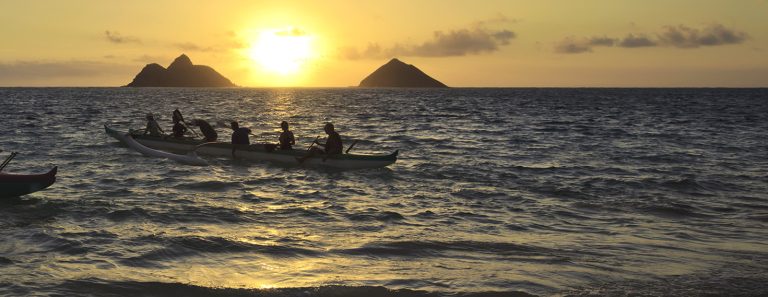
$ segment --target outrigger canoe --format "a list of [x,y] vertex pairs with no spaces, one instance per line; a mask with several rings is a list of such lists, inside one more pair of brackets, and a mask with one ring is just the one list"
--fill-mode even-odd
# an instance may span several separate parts
[[[195,150],[198,154],[234,158],[258,161],[266,161],[290,165],[299,165],[297,158],[305,156],[308,151],[295,149],[287,150],[276,150],[271,148],[275,147],[268,144],[236,145],[220,142],[206,143],[201,139],[162,137],[137,134],[133,134],[133,138],[142,145],[153,149],[186,153]],[[315,156],[300,164],[303,166],[324,167],[343,169],[359,169],[384,167],[396,163],[398,151],[386,155],[343,154],[328,156],[324,161],[322,156]],[[105,130],[108,135],[119,140],[127,133],[115,130],[105,124]],[[231,151],[235,148],[234,157]]]
[[207,166],[208,164],[204,159],[199,158],[195,152],[191,151],[186,154],[182,155],[151,149],[139,143],[129,134],[112,133],[111,136],[119,140],[129,147],[146,156],[166,158],[182,163],[190,165]]
[[50,171],[44,174],[30,175],[0,173],[0,198],[5,198],[16,197],[32,193],[46,188],[53,184],[56,180],[55,176],[57,172],[57,167],[53,167]]

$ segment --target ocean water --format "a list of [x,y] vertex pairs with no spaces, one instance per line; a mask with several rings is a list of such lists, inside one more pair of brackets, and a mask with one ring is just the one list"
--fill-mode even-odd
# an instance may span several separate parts
[[[0,88],[0,150],[21,152],[4,172],[40,173],[59,165],[58,181],[47,190],[15,199],[0,200],[0,296],[347,296],[663,296],[766,296],[768,290],[768,89],[353,89],[250,89]],[[170,130],[171,111],[179,107],[187,119],[202,118],[214,123],[236,119],[259,135],[251,141],[276,141],[280,121],[289,120],[302,148],[322,134],[322,124],[332,120],[347,145],[355,139],[357,153],[386,153],[400,149],[400,159],[388,168],[348,171],[336,171],[207,157],[212,166],[198,167],[142,156],[103,134],[105,122],[120,129],[143,128],[145,113],[156,112],[164,129]],[[229,130],[218,126],[220,138],[228,140]]]

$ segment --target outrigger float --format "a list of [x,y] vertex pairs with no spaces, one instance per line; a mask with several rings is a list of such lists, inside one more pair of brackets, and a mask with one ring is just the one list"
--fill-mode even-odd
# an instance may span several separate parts
[[[283,150],[274,149],[274,145],[268,144],[234,145],[222,142],[205,142],[201,140],[186,138],[158,137],[129,132],[121,132],[105,125],[105,131],[109,136],[122,141],[126,135],[130,135],[137,142],[144,146],[158,150],[187,153],[193,151],[199,154],[259,161],[266,161],[290,165],[297,165],[313,167],[326,167],[340,169],[360,169],[385,167],[396,162],[398,154],[397,150],[387,155],[376,155],[346,154],[332,155],[325,158],[321,155],[310,158],[300,164],[297,158],[305,156],[308,151],[299,149]],[[233,157],[233,146],[235,149]]]

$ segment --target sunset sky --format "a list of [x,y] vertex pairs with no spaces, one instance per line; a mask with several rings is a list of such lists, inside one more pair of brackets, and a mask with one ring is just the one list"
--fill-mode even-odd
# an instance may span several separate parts
[[296,86],[301,87],[338,87],[355,86],[367,75],[394,57],[418,67],[431,76],[452,87],[666,87],[683,86],[768,87],[768,0],[717,1],[713,0],[548,0],[336,1],[12,1],[0,0],[0,86],[119,86],[127,84],[146,64],[156,62],[166,67],[174,58],[185,52],[195,64],[209,65],[238,85],[250,87]]

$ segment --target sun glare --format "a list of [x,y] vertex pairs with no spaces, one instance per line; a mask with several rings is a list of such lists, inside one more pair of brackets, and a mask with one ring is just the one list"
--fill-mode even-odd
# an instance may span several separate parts
[[261,32],[253,43],[248,52],[249,57],[260,65],[263,70],[284,75],[290,75],[298,73],[307,62],[314,56],[313,41],[313,37],[302,31],[296,28],[284,30],[266,30]]

